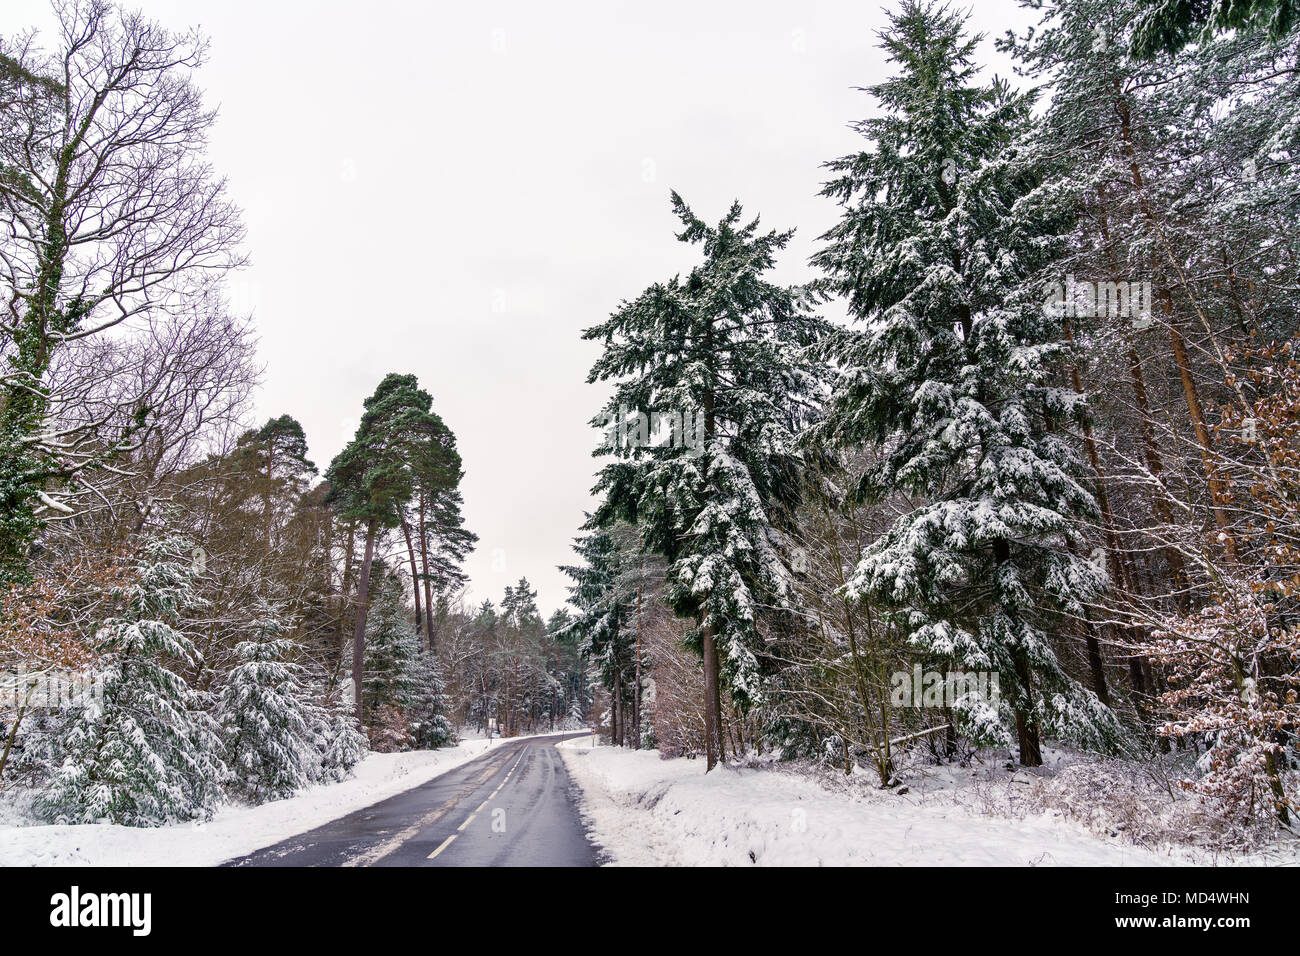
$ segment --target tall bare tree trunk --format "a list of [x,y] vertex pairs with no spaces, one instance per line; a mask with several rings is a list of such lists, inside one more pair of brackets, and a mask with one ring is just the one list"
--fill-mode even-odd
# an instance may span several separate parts
[[421,596],[421,585],[417,570],[416,557],[413,541],[408,522],[404,516],[401,521],[401,525],[407,548],[414,600],[414,623],[417,634],[425,633],[425,619],[422,607]]
[[265,545],[268,556],[273,551],[273,498],[275,441],[272,437],[267,444],[267,471],[264,498]]
[[[1155,438],[1155,434],[1141,358],[1133,342],[1129,339],[1127,355],[1131,383],[1139,415],[1139,428],[1144,460],[1148,470],[1159,487],[1151,497],[1156,518],[1166,527],[1173,526],[1173,516],[1168,503],[1164,497],[1163,464]],[[1118,281],[1121,275],[1111,247],[1108,205],[1103,187],[1098,186],[1099,214],[1099,228],[1113,280]],[[1183,583],[1186,579],[1185,565],[1181,554],[1174,546],[1166,544],[1163,550],[1176,584],[1175,592],[1181,609],[1186,598]],[[1135,174],[1140,182],[1140,172],[1134,167]],[[1127,113],[1123,113],[1124,123],[1127,124]]]
[[[634,749],[641,749],[641,710],[642,674],[642,584],[638,581],[637,598],[637,616],[635,649],[633,703]],[[639,563],[642,575],[644,574],[644,558]]]
[[1225,485],[1217,474],[1212,437],[1207,425],[1197,386],[1193,377],[1184,335],[1174,313],[1172,293],[1166,288],[1162,292],[1174,356],[1203,466],[1210,495],[1210,511],[1221,533],[1225,550],[1230,558],[1236,559],[1235,541],[1229,530],[1229,522],[1223,507],[1229,498]]
[[322,535],[323,566],[322,568],[324,591],[327,601],[333,592],[333,580],[334,568],[332,560],[333,540],[333,521],[328,512],[324,512]]
[[362,688],[364,672],[365,629],[368,609],[368,595],[377,526],[373,517],[367,524],[364,554],[360,574],[354,633],[352,671],[355,711],[360,720],[362,715]]
[[[1104,532],[1112,562],[1116,564],[1121,560],[1119,544],[1107,491],[1105,478],[1089,418],[1085,416],[1082,425],[1082,430],[1086,452],[1091,466],[1096,476],[1096,497],[1102,517]],[[1093,682],[1094,691],[1102,702],[1109,705],[1110,699],[1104,669],[1104,659],[1092,622],[1085,621],[1084,626],[1087,651]],[[1069,371],[1072,388],[1079,395],[1085,394],[1078,365],[1070,362]],[[1074,341],[1070,323],[1067,318],[1062,325],[1066,340],[1072,345]]]
[[1014,664],[1022,699],[1017,701],[1014,711],[1019,750],[1019,759],[1022,766],[1031,767],[1041,766],[1042,762],[1041,743],[1037,723],[1033,716],[1033,694],[1032,677],[1022,654],[1017,653]]
[[356,521],[349,521],[348,525],[343,577],[340,593],[339,616],[341,622],[344,617],[347,602],[351,598],[355,560]]
[[419,501],[419,509],[418,526],[421,558],[423,573],[423,582],[425,601],[425,633],[430,653],[436,652],[436,639],[433,626],[432,605],[432,587],[429,572],[428,547],[428,538],[425,520],[425,505],[423,493]]
[[624,744],[622,673],[621,668],[616,671],[613,694],[614,711],[613,742],[621,748]]
[[[1193,429],[1201,455],[1209,491],[1211,513],[1222,535],[1225,550],[1231,558],[1236,559],[1236,544],[1228,529],[1227,515],[1222,508],[1227,499],[1226,489],[1216,474],[1212,439],[1206,424],[1196,385],[1192,375],[1183,332],[1175,314],[1172,295],[1168,288],[1161,289],[1174,353]],[[1119,116],[1124,147],[1129,163],[1131,178],[1143,216],[1163,240],[1164,232],[1145,191],[1144,180],[1134,144],[1130,111],[1120,84],[1116,79],[1116,109]],[[1173,249],[1166,248],[1167,256],[1174,262]]]
[[1102,704],[1110,707],[1111,701],[1104,670],[1104,660],[1097,634],[1097,627],[1090,621],[1085,619],[1082,623],[1085,634],[1085,643],[1094,692]]
[[710,770],[722,759],[725,752],[722,735],[720,697],[719,667],[716,643],[712,627],[706,625],[702,630],[702,646],[704,669],[706,756],[706,773]]

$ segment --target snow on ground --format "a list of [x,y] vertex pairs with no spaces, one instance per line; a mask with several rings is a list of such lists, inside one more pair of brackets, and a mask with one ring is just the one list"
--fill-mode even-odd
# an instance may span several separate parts
[[582,812],[594,838],[614,865],[1095,865],[1118,866],[1178,865],[1198,862],[1188,851],[1157,852],[1103,839],[1077,824],[1046,813],[1017,820],[978,814],[959,806],[937,802],[924,804],[882,791],[832,793],[814,780],[772,769],[720,767],[705,776],[703,759],[661,760],[656,752],[633,752],[607,746],[592,747],[594,738],[583,737],[559,745],[571,775],[584,792]]
[[218,810],[212,821],[155,828],[135,828],[109,824],[69,826],[0,826],[0,866],[140,866],[211,866],[275,843],[422,784],[504,744],[504,740],[468,739],[442,750],[369,755],[356,769],[355,777],[340,783],[310,787],[292,798],[255,807],[227,806]]

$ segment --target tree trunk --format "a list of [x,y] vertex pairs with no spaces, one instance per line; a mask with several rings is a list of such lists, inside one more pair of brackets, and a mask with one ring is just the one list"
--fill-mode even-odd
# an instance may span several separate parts
[[[633,700],[634,748],[640,750],[642,737],[641,728],[642,660],[642,585],[638,582],[637,603],[637,617],[635,651]],[[642,575],[644,572],[644,559],[640,563]]]
[[621,671],[616,672],[614,685],[614,713],[613,742],[621,748],[624,744],[623,711],[622,675]]
[[1020,765],[1028,767],[1042,766],[1042,756],[1038,730],[1024,710],[1017,708],[1015,713]]
[[355,710],[358,720],[362,719],[362,689],[364,670],[365,629],[368,607],[368,594],[376,531],[376,521],[372,518],[367,525],[364,554],[360,574],[354,632],[352,674]]
[[[1131,340],[1127,343],[1130,378],[1139,415],[1139,428],[1146,465],[1159,487],[1151,497],[1156,518],[1167,527],[1173,526],[1173,517],[1168,503],[1163,497],[1163,464],[1157,447],[1141,358]],[[1112,279],[1117,282],[1121,275],[1112,251],[1107,202],[1103,188],[1098,185],[1099,213],[1099,229],[1107,255]],[[1185,609],[1184,603],[1186,598],[1182,584],[1186,579],[1185,567],[1182,556],[1174,546],[1166,545],[1163,550],[1176,584],[1175,591],[1180,609]],[[1135,171],[1135,174],[1140,182],[1140,171]],[[1127,123],[1126,112],[1123,121]]]
[[1202,462],[1210,497],[1209,508],[1222,537],[1225,550],[1230,558],[1236,559],[1235,541],[1229,530],[1229,521],[1223,507],[1228,499],[1226,487],[1217,474],[1214,457],[1213,440],[1207,425],[1197,386],[1193,377],[1184,335],[1174,314],[1172,294],[1166,288],[1162,291],[1174,355]]
[[[3,752],[0,752],[0,781],[3,777],[3,773],[9,759],[11,751],[16,739],[19,727],[27,712],[30,701],[36,687],[36,683],[34,680],[29,686],[22,703],[13,719],[9,732],[6,737]],[[0,789],[3,789],[2,783],[0,783]]]
[[328,511],[322,511],[323,521],[322,537],[323,565],[322,571],[323,575],[324,593],[327,597],[333,593],[333,580],[334,566],[332,562],[333,542],[333,521]]
[[1279,772],[1276,754],[1270,751],[1265,754],[1265,769],[1274,800],[1274,805],[1279,821],[1285,826],[1290,826],[1290,819],[1285,792]]
[[1096,632],[1096,627],[1090,620],[1085,620],[1081,623],[1085,631],[1086,646],[1094,693],[1103,704],[1109,707],[1111,703],[1104,670],[1104,660]]
[[1042,765],[1041,746],[1038,727],[1032,715],[1033,697],[1032,678],[1022,653],[1017,651],[1015,657],[1015,669],[1020,686],[1016,705],[1014,711],[1019,750],[1019,759],[1022,766],[1035,767]]
[[[1112,562],[1118,567],[1122,559],[1121,552],[1108,496],[1105,478],[1089,418],[1085,415],[1082,425],[1084,443],[1089,462],[1096,476],[1096,497],[1102,518],[1104,532]],[[1094,691],[1102,702],[1109,706],[1110,702],[1101,650],[1093,625],[1088,621],[1084,621],[1088,656],[1093,682]],[[1081,374],[1076,364],[1070,363],[1069,370],[1072,388],[1078,395],[1084,395]],[[1070,323],[1067,318],[1062,325],[1066,341],[1073,345],[1073,336]]]
[[710,771],[723,757],[724,751],[721,722],[719,672],[717,649],[712,627],[706,625],[702,630],[702,646],[704,669],[706,760],[706,772]]
[[[1040,766],[1042,762],[1039,732],[1033,714],[1034,692],[1032,675],[1022,650],[1013,649],[1015,673],[1017,684],[1014,707],[1020,762],[1024,766]],[[1000,566],[1010,560],[1010,543],[1005,540],[996,540],[993,544],[993,553],[995,564]]]
[[401,526],[407,547],[414,599],[414,622],[417,635],[425,632],[425,620],[421,600],[421,586],[417,568],[415,551],[409,525],[404,516],[401,521]]
[[348,524],[346,549],[342,583],[340,593],[339,613],[340,625],[344,618],[347,604],[352,592],[352,584],[355,561],[355,550],[356,522],[351,520]]
[[436,640],[433,627],[432,606],[432,588],[429,573],[428,546],[428,538],[425,520],[425,501],[422,493],[419,503],[419,534],[421,559],[424,578],[423,582],[425,601],[425,612],[426,620],[425,633],[430,653],[436,653]]
[[[1193,429],[1203,462],[1209,489],[1211,513],[1222,535],[1225,550],[1230,558],[1236,559],[1235,541],[1227,530],[1228,522],[1222,507],[1226,500],[1226,489],[1215,474],[1212,440],[1206,424],[1196,385],[1191,373],[1184,335],[1174,312],[1172,295],[1167,287],[1162,292],[1175,360],[1178,368]],[[1146,193],[1134,143],[1130,110],[1118,78],[1115,82],[1117,113],[1120,119],[1121,133],[1130,169],[1131,178],[1143,216],[1163,240],[1164,232]],[[1172,250],[1166,248],[1170,260],[1174,262]]]
[[[1134,347],[1130,346],[1129,353],[1130,376],[1139,413],[1139,428],[1142,440],[1144,457],[1148,469],[1159,487],[1151,497],[1156,516],[1167,528],[1174,525],[1173,515],[1168,503],[1164,498],[1163,463],[1156,444],[1154,429],[1140,356]],[[1187,576],[1182,555],[1173,545],[1166,545],[1163,550],[1175,580],[1180,610],[1184,608],[1185,596],[1182,592]]]

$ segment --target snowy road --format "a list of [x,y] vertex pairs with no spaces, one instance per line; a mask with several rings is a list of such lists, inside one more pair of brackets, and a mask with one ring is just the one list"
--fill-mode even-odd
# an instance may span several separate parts
[[578,734],[502,741],[487,754],[419,786],[294,837],[228,862],[233,866],[591,866],[597,863],[597,853],[586,837],[576,806],[577,793],[554,743]]

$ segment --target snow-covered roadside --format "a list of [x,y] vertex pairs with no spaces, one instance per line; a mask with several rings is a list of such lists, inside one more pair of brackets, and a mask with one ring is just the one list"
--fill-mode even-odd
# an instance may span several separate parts
[[592,737],[559,744],[571,776],[584,792],[582,811],[593,837],[615,865],[1169,865],[1199,863],[1189,852],[1159,853],[1102,839],[1079,825],[1047,814],[1023,819],[1005,819],[976,814],[952,805],[918,805],[890,793],[865,794],[833,793],[811,780],[773,770],[720,768],[705,776],[703,760],[661,760],[657,753],[624,751],[611,747],[591,748]]
[[291,798],[254,807],[223,806],[210,822],[155,828],[136,828],[114,825],[47,826],[0,826],[0,866],[139,866],[210,866],[260,849],[422,784],[504,744],[503,740],[470,739],[440,750],[370,755],[357,767],[355,777],[340,783],[312,787]]

